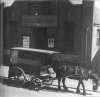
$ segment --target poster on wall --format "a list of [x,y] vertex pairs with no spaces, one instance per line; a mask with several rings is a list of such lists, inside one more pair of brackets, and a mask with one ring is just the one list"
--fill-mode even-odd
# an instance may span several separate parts
[[28,48],[30,47],[30,37],[28,36],[23,36],[23,47]]
[[48,40],[48,48],[54,48],[54,39],[50,38]]

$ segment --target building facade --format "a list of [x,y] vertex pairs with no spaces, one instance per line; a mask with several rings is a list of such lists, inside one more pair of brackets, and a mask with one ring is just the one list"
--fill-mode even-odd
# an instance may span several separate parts
[[35,0],[31,1],[15,1],[11,7],[5,8],[4,13],[4,58],[4,62],[8,62],[7,61],[9,57],[9,51],[11,47],[26,47],[44,49],[58,51],[65,53],[69,55],[73,55],[78,56],[78,62],[86,64],[91,64],[92,46],[92,39],[94,23],[95,18],[94,13],[97,11],[94,11],[95,7],[95,5],[94,1],[89,1],[83,0],[83,3],[81,4],[75,5],[70,2],[70,0],[40,0]]

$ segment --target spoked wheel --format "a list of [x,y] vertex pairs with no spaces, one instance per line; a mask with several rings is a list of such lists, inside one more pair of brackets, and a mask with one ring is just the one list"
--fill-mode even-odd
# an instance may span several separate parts
[[39,78],[33,77],[32,80],[33,85],[33,89],[37,91],[41,89],[41,80]]
[[50,77],[48,76],[43,80],[43,84],[47,86],[51,85],[53,81],[54,80]]
[[34,83],[34,90],[39,91],[41,88],[41,84],[39,83]]
[[14,70],[14,76],[10,78],[13,80],[18,84],[23,85],[24,85],[25,81],[25,75],[24,71],[20,68],[19,67],[15,67]]

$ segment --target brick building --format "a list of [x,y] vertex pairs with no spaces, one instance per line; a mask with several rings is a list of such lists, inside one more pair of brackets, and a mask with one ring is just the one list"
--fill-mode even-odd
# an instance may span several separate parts
[[[95,16],[100,14],[99,9],[95,6],[95,2],[93,1],[83,0],[82,4],[75,5],[70,2],[70,0],[30,0],[28,1],[15,1],[11,7],[5,8],[4,13],[4,58],[5,62],[7,62],[9,55],[9,48],[17,46],[22,47],[26,47],[44,49],[59,51],[70,55],[77,55],[79,59],[78,61],[82,63],[86,62],[87,64],[91,64],[91,58],[93,51],[93,50],[92,43],[93,45],[92,39],[95,26],[98,30],[100,28],[93,24],[99,24],[98,20],[100,21],[97,17]],[[53,41],[52,42],[54,43],[50,45],[49,42]]]

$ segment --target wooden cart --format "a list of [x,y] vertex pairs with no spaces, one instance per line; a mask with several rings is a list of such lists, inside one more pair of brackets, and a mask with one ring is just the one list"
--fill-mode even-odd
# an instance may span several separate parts
[[46,67],[51,64],[51,59],[52,55],[56,53],[60,53],[60,52],[45,50],[39,49],[27,48],[17,47],[13,47],[15,48],[11,48],[10,56],[9,69],[8,78],[14,80],[18,81],[23,85],[27,82],[31,82],[33,86],[33,87],[35,90],[39,90],[42,86],[43,85],[48,85],[52,84],[52,81],[51,74],[49,73],[44,77],[40,75],[41,73],[41,68]]

